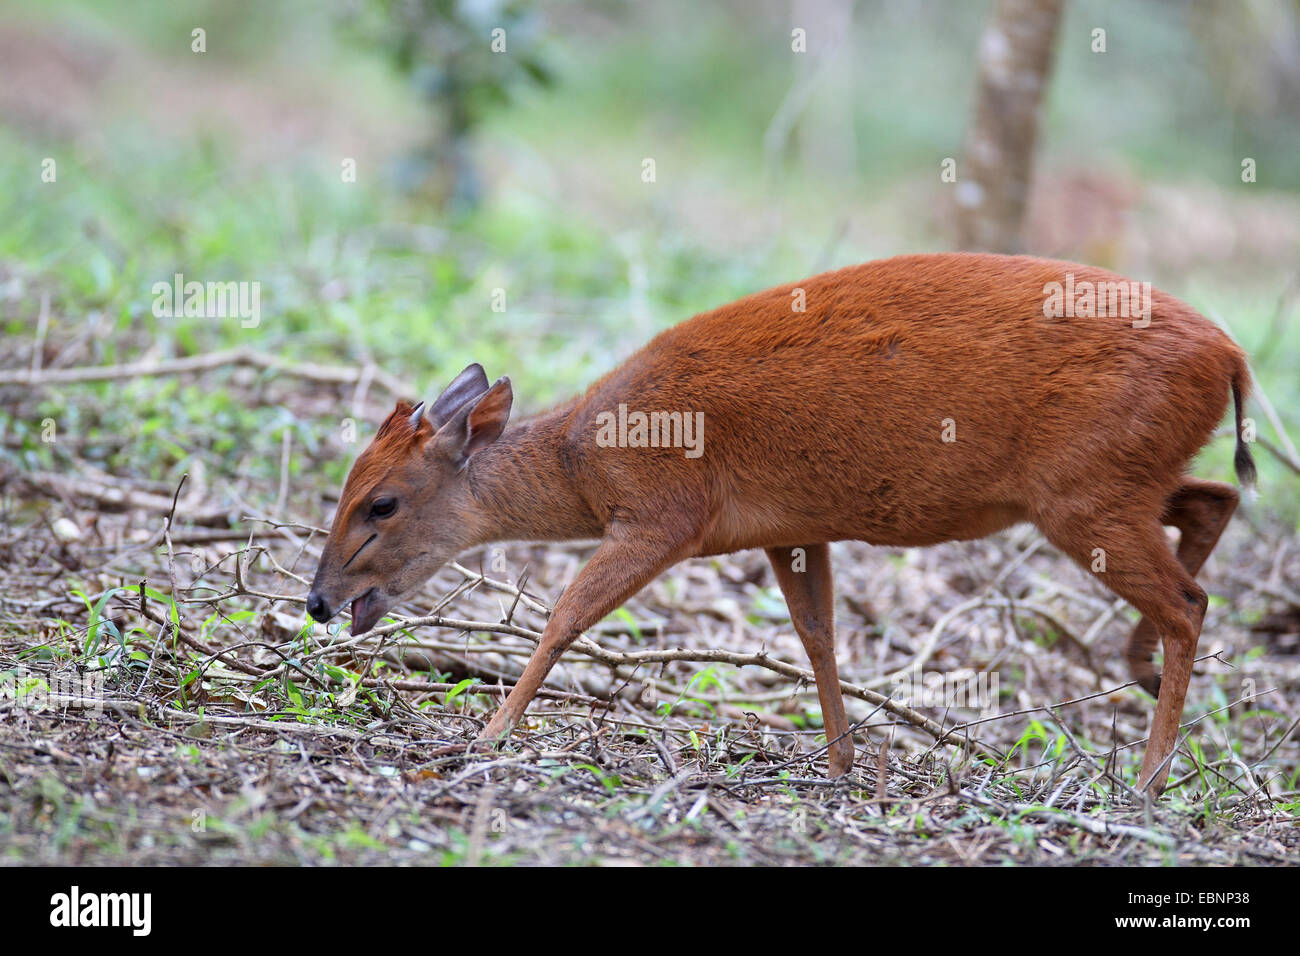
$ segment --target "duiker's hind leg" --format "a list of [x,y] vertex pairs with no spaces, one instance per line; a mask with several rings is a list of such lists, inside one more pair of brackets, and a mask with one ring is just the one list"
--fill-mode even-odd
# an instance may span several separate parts
[[[1144,615],[1164,643],[1165,668],[1140,777],[1140,786],[1158,795],[1165,783],[1169,759],[1175,747],[1198,638],[1208,599],[1187,569],[1173,555],[1157,516],[1138,512],[1081,517],[1046,522],[1039,526],[1051,541],[1093,573],[1116,595],[1125,599]],[[1096,560],[1095,549],[1104,551],[1104,567]]]
[[[1191,576],[1196,575],[1215,546],[1239,503],[1239,494],[1234,486],[1189,477],[1167,500],[1161,523],[1177,528],[1180,532],[1176,557]],[[1157,630],[1144,615],[1131,632],[1126,648],[1126,654],[1132,678],[1151,694],[1158,697],[1162,677],[1155,670],[1152,658],[1157,642]]]
[[855,751],[849,728],[836,664],[833,611],[833,587],[830,562],[829,545],[823,543],[803,547],[806,568],[794,571],[793,548],[785,547],[767,549],[767,554],[787,603],[794,626],[810,659],[817,687],[829,749],[829,776],[835,777],[846,774],[853,766]]

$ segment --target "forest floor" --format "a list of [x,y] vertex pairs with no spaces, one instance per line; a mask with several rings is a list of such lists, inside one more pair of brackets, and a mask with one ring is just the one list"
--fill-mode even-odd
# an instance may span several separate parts
[[[309,513],[286,513],[288,474],[318,475],[340,447],[302,448],[285,439],[280,486],[260,486],[231,460],[216,460],[177,487],[107,475],[90,463],[56,472],[8,468],[0,477],[0,860],[29,863],[527,863],[1274,864],[1299,860],[1300,542],[1244,507],[1202,577],[1214,599],[1204,627],[1178,755],[1165,798],[1151,805],[1133,791],[1153,701],[1127,681],[1121,648],[1134,614],[1026,526],[979,542],[912,551],[836,545],[840,666],[856,727],[857,766],[846,778],[828,780],[815,689],[771,571],[759,552],[688,562],[673,569],[571,649],[507,746],[493,753],[466,749],[530,654],[553,600],[590,552],[592,544],[490,547],[460,557],[389,623],[359,638],[308,620],[302,600],[325,534],[311,524],[331,512],[337,490],[323,481],[293,501],[316,501]],[[208,390],[235,390],[253,402],[358,401],[373,421],[391,399],[382,383],[357,388],[327,367],[288,370],[264,359],[200,369],[156,367]],[[42,387],[0,385],[35,418]],[[46,387],[79,375],[119,373],[47,370]]]

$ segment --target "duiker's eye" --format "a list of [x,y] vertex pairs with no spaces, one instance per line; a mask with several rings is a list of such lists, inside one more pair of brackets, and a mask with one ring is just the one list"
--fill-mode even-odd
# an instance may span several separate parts
[[387,496],[375,499],[372,503],[370,512],[372,517],[385,517],[390,515],[396,510],[397,502],[394,497]]

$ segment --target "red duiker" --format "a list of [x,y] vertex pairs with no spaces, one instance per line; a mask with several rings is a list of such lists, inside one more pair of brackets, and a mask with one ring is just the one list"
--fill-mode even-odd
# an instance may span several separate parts
[[[1187,476],[1186,466],[1218,426],[1231,391],[1237,415],[1237,477],[1249,485],[1255,468],[1241,437],[1242,404],[1250,383],[1244,353],[1218,328],[1175,298],[1093,267],[1024,257],[942,254],[899,257],[835,271],[750,296],[670,328],[581,395],[540,416],[508,425],[513,393],[506,377],[490,386],[479,365],[470,365],[426,410],[400,403],[352,468],[306,605],[313,618],[324,622],[350,601],[354,634],[364,632],[458,552],[493,541],[602,538],[593,558],[560,596],[525,672],[480,737],[496,740],[517,723],[555,662],[575,639],[679,560],[752,548],[765,549],[815,673],[834,776],[847,772],[855,757],[835,666],[830,542],[852,539],[899,548],[976,538],[1025,520],[1144,615],[1128,639],[1127,658],[1133,678],[1158,699],[1139,784],[1158,794],[1167,779],[1208,596],[1194,580],[1239,502],[1234,487]],[[1158,640],[1164,644],[1163,681],[1151,661]],[[1181,531],[1175,555],[1161,525]]]

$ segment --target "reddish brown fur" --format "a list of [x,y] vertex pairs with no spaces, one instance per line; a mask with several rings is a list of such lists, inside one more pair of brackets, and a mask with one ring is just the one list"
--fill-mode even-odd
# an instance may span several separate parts
[[342,526],[352,520],[353,513],[361,503],[364,491],[378,485],[391,470],[393,462],[405,460],[411,456],[421,435],[427,437],[431,429],[427,422],[421,421],[419,432],[405,426],[414,409],[406,402],[400,402],[380,426],[371,444],[354,464],[340,499],[336,515],[336,524]]
[[[466,439],[466,427],[504,427],[510,384],[504,379],[437,433],[427,420],[410,429],[411,406],[399,405],[350,474],[313,594],[342,595],[375,583],[390,597],[408,591],[457,551],[493,540],[603,537],[599,550],[557,604],[536,655],[483,736],[498,737],[515,724],[563,648],[672,564],[689,557],[759,547],[767,549],[816,673],[830,740],[832,774],[847,771],[854,757],[835,667],[828,541],[855,539],[894,547],[982,537],[1018,521],[1033,521],[1056,546],[1088,568],[1103,548],[1107,569],[1097,577],[1144,614],[1128,652],[1135,678],[1160,695],[1141,782],[1159,792],[1173,749],[1206,597],[1193,578],[1237,505],[1235,488],[1188,478],[1184,470],[1223,417],[1231,387],[1243,396],[1250,384],[1244,355],[1220,330],[1175,298],[1154,290],[1149,327],[1136,329],[1131,318],[1046,318],[1043,307],[1048,282],[1126,281],[1093,267],[1021,257],[953,254],[900,257],[835,271],[750,296],[672,327],[565,406],[505,429],[498,439]],[[599,447],[597,416],[623,405],[639,411],[703,412],[704,455],[688,459],[681,448]],[[414,502],[391,525],[363,516],[368,502],[393,490]],[[340,564],[367,535],[377,535],[378,551],[344,574]],[[1157,634],[1164,641],[1166,673],[1161,686],[1150,661]],[[1183,530],[1177,558],[1165,543],[1162,521]],[[790,572],[791,548],[806,549],[808,573]],[[807,312],[792,311],[794,290],[804,290]],[[942,441],[945,420],[955,422],[956,442]],[[1242,474],[1251,470],[1244,448],[1237,459]]]

